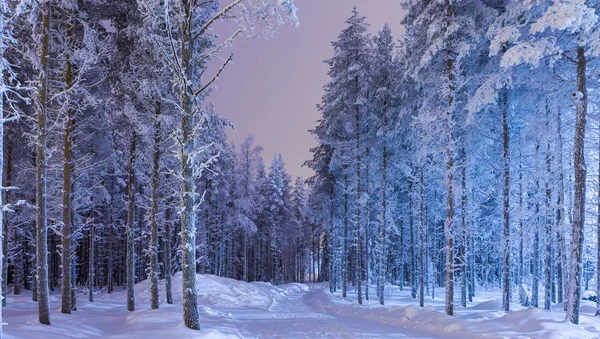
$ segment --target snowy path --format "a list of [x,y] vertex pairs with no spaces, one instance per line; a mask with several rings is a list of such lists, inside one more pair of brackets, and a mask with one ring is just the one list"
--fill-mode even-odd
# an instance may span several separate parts
[[[391,285],[386,290],[386,306],[381,306],[376,300],[366,301],[361,305],[356,304],[356,292],[350,288],[347,298],[342,298],[340,293],[329,294],[327,283],[311,284],[289,284],[277,286],[262,282],[249,283],[208,275],[197,275],[198,297],[202,331],[193,331],[183,326],[181,310],[181,273],[174,276],[174,304],[168,305],[162,299],[159,310],[150,309],[148,281],[144,281],[136,285],[136,309],[133,313],[126,310],[126,291],[120,291],[110,294],[103,292],[97,294],[92,304],[83,294],[78,301],[78,310],[70,315],[60,313],[60,290],[50,294],[52,326],[40,325],[37,320],[37,303],[31,301],[31,291],[16,296],[9,292],[8,304],[4,309],[4,339],[100,338],[123,339],[162,339],[166,338],[197,339],[259,339],[282,338],[288,339],[401,338],[472,339],[549,339],[599,339],[600,324],[594,314],[596,304],[588,301],[582,302],[582,325],[573,325],[565,322],[562,304],[556,304],[551,311],[523,307],[511,303],[512,312],[500,312],[501,298],[498,290],[479,291],[479,295],[466,309],[457,305],[454,318],[444,314],[444,300],[426,297],[426,308],[416,306],[409,290],[401,291]],[[164,296],[164,284],[159,295]]]
[[420,335],[399,327],[379,324],[367,320],[327,315],[316,310],[311,304],[312,299],[319,298],[318,294],[322,293],[320,289],[310,289],[312,290],[292,293],[274,302],[268,312],[261,310],[228,310],[239,322],[240,326],[239,330],[245,338],[360,338],[427,338],[427,336]]

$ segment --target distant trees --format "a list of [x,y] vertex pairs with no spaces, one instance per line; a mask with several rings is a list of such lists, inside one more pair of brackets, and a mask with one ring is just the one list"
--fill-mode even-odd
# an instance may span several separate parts
[[[184,321],[188,328],[199,329],[195,278],[196,256],[196,230],[197,198],[196,181],[217,157],[199,158],[211,145],[198,145],[196,138],[198,131],[208,128],[208,118],[204,102],[214,83],[232,59],[233,55],[227,57],[213,77],[208,80],[201,78],[209,63],[221,54],[222,49],[232,42],[239,34],[244,33],[250,36],[265,34],[257,30],[264,29],[266,34],[270,34],[284,22],[283,17],[296,22],[296,9],[291,1],[268,1],[236,0],[219,10],[218,2],[207,2],[199,4],[185,0],[172,3],[154,3],[150,1],[138,1],[144,14],[152,25],[156,46],[163,54],[164,65],[174,70],[170,80],[179,95],[176,105],[179,124],[176,134],[180,165],[180,172],[178,176],[181,182],[180,190],[181,220],[182,224],[181,243],[183,282],[183,299]],[[228,38],[219,43],[209,30],[214,23],[231,17],[237,17],[238,29]]]

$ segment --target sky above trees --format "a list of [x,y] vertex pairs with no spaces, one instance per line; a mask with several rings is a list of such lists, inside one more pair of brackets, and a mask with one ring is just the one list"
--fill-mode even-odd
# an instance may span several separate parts
[[239,41],[230,49],[235,55],[235,63],[229,66],[230,71],[224,72],[211,99],[216,104],[216,111],[234,122],[236,129],[228,131],[228,136],[232,142],[240,144],[249,133],[255,134],[257,143],[263,146],[265,159],[269,162],[275,153],[283,153],[286,166],[292,176],[300,175],[307,177],[312,175],[312,170],[301,166],[305,160],[310,158],[309,148],[316,146],[315,138],[306,131],[314,127],[319,115],[315,105],[321,100],[322,84],[328,82],[327,67],[322,61],[331,56],[333,50],[330,44],[344,27],[344,21],[351,13],[352,8],[356,6],[361,14],[366,16],[372,32],[377,32],[386,22],[390,25],[394,37],[398,39],[405,30],[400,22],[403,16],[398,0],[296,0],[295,4],[299,9],[300,26],[296,28],[285,26],[276,37],[270,40]]

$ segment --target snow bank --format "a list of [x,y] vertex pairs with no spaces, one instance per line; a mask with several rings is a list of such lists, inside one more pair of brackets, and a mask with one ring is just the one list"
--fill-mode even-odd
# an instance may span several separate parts
[[[278,286],[263,282],[255,282],[249,283],[232,279],[210,275],[197,274],[196,279],[196,283],[199,305],[202,305],[203,310],[210,312],[207,308],[217,308],[226,309],[245,308],[268,309],[276,299],[283,297],[290,293],[309,290],[307,286],[303,284],[290,284]],[[146,304],[150,304],[150,295],[149,282],[144,281],[136,285],[136,292],[139,302]],[[180,303],[182,292],[182,276],[180,271],[172,277],[172,291],[175,303]],[[163,289],[164,291],[164,282],[160,287],[161,303],[165,303]]]
[[177,338],[233,339],[243,337],[238,328],[240,323],[227,311],[231,309],[259,309],[268,310],[276,300],[294,292],[307,291],[308,287],[302,284],[292,284],[280,286],[274,286],[268,283],[249,283],[208,275],[197,275],[197,283],[201,331],[190,330],[183,324],[181,304],[182,286],[181,274],[177,273],[173,278],[172,282],[174,305],[166,304],[165,286],[162,280],[159,285],[160,307],[157,311],[150,308],[150,292],[148,280],[135,285],[136,309],[133,313],[126,310],[126,291],[116,291],[110,295],[104,291],[96,295],[93,303],[88,302],[86,295],[78,297],[78,310],[69,315],[60,313],[60,294],[59,289],[51,294],[51,326],[41,325],[37,320],[37,303],[31,302],[31,293],[27,292],[18,296],[10,295],[4,313],[5,322],[3,338],[7,339],[90,338],[121,338],[126,339]]
[[352,301],[342,299],[339,295],[329,293],[324,291],[311,295],[309,302],[316,310],[335,316],[369,320],[382,324],[395,326],[417,330],[428,333],[434,336],[446,338],[490,338],[486,336],[471,332],[463,326],[463,323],[457,319],[435,310],[431,307],[421,308],[413,305],[403,306],[381,306],[375,303],[371,304],[359,305]]
[[417,305],[417,300],[410,297],[410,291],[399,291],[391,285],[386,291],[386,305],[381,307],[376,300],[364,301],[364,305],[358,305],[353,291],[349,292],[347,299],[342,298],[340,293],[332,294],[324,290],[312,295],[309,302],[317,310],[334,316],[368,320],[382,324],[417,330],[436,338],[458,338],[462,339],[493,338],[522,339],[600,339],[600,320],[595,316],[595,302],[582,300],[581,309],[580,325],[574,325],[566,321],[562,304],[556,304],[551,311],[530,307],[523,307],[516,303],[511,303],[511,312],[501,312],[501,291],[480,292],[486,298],[479,298],[465,308],[456,303],[453,317],[444,314],[444,300],[426,298],[424,309]]

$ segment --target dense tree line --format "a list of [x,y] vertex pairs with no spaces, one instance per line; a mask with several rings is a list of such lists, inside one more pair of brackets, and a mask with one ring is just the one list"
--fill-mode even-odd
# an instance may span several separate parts
[[312,216],[323,226],[327,257],[321,263],[332,292],[340,289],[345,298],[349,285],[355,286],[359,303],[375,296],[384,304],[386,282],[408,289],[423,307],[426,295],[436,299],[435,288],[445,287],[446,314],[452,315],[458,300],[464,308],[480,288],[503,288],[502,310],[509,311],[511,302],[548,309],[554,304],[564,302],[568,320],[578,324],[581,291],[600,279],[598,243],[600,194],[597,119],[586,121],[587,112],[597,107],[588,97],[597,90],[600,15],[596,1],[437,1],[403,0],[405,33],[396,44],[388,25],[372,36],[365,18],[355,9],[333,46],[334,56],[327,61],[330,78],[318,107],[322,117],[312,131],[319,143],[307,165],[317,173],[310,179],[312,204],[320,206]]
[[[99,291],[127,290],[127,310],[135,310],[135,283],[148,278],[151,286],[151,308],[159,308],[158,279],[165,279],[166,301],[172,304],[171,275],[182,271],[184,323],[192,329],[199,329],[195,275],[204,272],[250,281],[301,281],[302,267],[308,265],[307,252],[311,237],[303,228],[307,221],[307,193],[302,178],[293,186],[280,156],[276,156],[267,175],[260,149],[250,136],[242,145],[228,145],[225,132],[230,123],[217,114],[208,99],[213,86],[233,57],[222,55],[237,36],[269,37],[285,22],[297,23],[296,8],[291,0],[237,0],[220,7],[219,1],[155,1],[151,0],[101,1],[51,0],[45,1],[9,0],[0,2],[0,133],[3,149],[0,165],[3,174],[2,211],[2,280],[3,306],[9,285],[15,295],[31,289],[33,299],[38,302],[40,323],[50,325],[49,292],[61,290],[61,311],[68,314],[77,309],[77,297],[84,287],[90,302]],[[221,38],[213,33],[213,24],[227,19],[236,22],[231,37]],[[4,123],[11,123],[5,134]]]
[[[184,322],[189,328],[200,329],[196,291],[196,273],[206,273],[248,281],[329,281],[330,291],[356,289],[359,304],[374,297],[384,305],[387,283],[406,289],[423,307],[426,295],[436,299],[436,288],[445,288],[446,313],[453,315],[456,295],[464,308],[481,288],[503,288],[502,310],[509,311],[511,302],[549,309],[553,303],[564,303],[569,321],[578,323],[581,291],[600,279],[600,155],[596,119],[586,118],[597,107],[588,97],[596,91],[600,34],[597,2],[588,0],[538,1],[403,1],[405,33],[397,43],[387,25],[372,36],[365,18],[355,10],[335,42],[333,56],[327,62],[330,77],[318,108],[322,116],[312,131],[319,143],[306,165],[316,172],[312,178],[292,180],[278,154],[267,167],[251,135],[240,146],[227,143],[226,130],[230,124],[209,101],[213,86],[234,57],[224,53],[237,36],[269,37],[286,21],[296,22],[296,9],[291,0],[237,0],[220,7],[218,1],[138,1],[11,0],[0,2],[0,123],[2,187],[0,221],[2,225],[2,295],[30,290],[39,307],[39,322],[50,325],[49,293],[60,289],[62,313],[77,310],[77,296],[84,290],[90,302],[99,291],[127,290],[126,309],[136,309],[135,283],[149,278],[152,309],[160,307],[159,281],[164,279],[166,302],[173,303],[171,276],[181,271]],[[236,25],[230,36],[218,37],[212,30],[214,23],[231,19]]]

